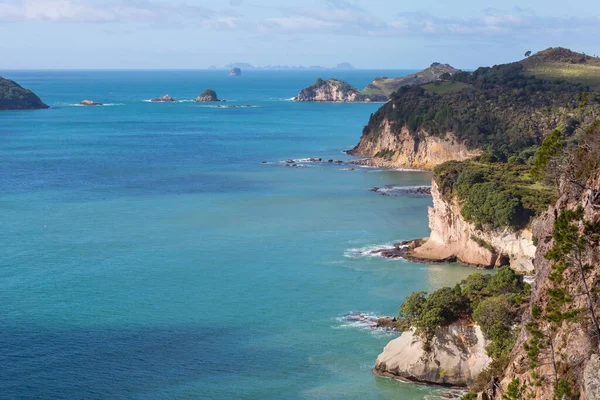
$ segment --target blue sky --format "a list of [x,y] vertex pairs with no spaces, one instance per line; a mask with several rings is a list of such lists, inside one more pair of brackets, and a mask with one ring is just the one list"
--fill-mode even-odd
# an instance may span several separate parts
[[347,61],[360,68],[422,68],[434,61],[445,62],[461,68],[470,68],[520,59],[525,51],[561,46],[590,54],[600,54],[600,0],[569,2],[554,0],[489,1],[463,0],[444,1],[420,0],[149,0],[0,0],[0,69],[98,68],[133,69],[205,68],[211,65],[221,66],[234,61],[248,62],[255,65],[315,65],[330,66]]

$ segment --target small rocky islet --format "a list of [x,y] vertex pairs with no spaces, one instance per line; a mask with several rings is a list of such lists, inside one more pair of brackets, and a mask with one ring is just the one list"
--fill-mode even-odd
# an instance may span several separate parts
[[84,100],[80,102],[79,105],[86,106],[101,106],[104,104],[97,102],[96,102],[92,100]]

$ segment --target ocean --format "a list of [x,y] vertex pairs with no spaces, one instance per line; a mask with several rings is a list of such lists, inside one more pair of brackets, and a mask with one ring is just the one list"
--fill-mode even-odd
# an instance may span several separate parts
[[[349,314],[396,315],[400,304],[410,292],[455,284],[473,271],[457,265],[426,265],[369,256],[368,250],[398,240],[428,236],[427,211],[431,198],[394,190],[395,197],[369,192],[370,187],[430,185],[429,172],[390,171],[326,163],[295,162],[299,167],[286,166],[285,160],[312,157],[345,161],[351,158],[341,152],[356,144],[369,117],[381,104],[333,104],[295,103],[288,100],[319,77],[335,77],[362,88],[376,76],[401,76],[415,71],[308,71],[244,71],[242,77],[229,77],[226,71],[0,71],[0,75],[14,80],[38,94],[52,108],[38,111],[0,112],[0,247],[3,253],[0,268],[0,398],[13,399],[431,399],[448,391],[375,377],[370,370],[385,344],[397,335],[371,329],[345,317]],[[145,101],[168,93],[176,99],[191,100],[208,87],[214,89],[229,109],[189,101],[170,104]],[[84,98],[107,104],[101,107],[76,106]]]

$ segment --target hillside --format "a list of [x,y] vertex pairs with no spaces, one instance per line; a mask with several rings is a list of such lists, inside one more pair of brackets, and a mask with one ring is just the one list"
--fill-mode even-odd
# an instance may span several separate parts
[[420,85],[432,82],[438,81],[442,75],[447,74],[452,75],[460,71],[447,64],[434,63],[429,67],[417,73],[403,77],[397,78],[393,78],[381,77],[377,78],[363,90],[363,93],[370,95],[379,95],[389,97],[396,91],[402,87],[414,85]]
[[520,62],[524,67],[527,75],[549,80],[562,79],[591,86],[594,89],[600,89],[600,58],[586,55],[562,48],[551,48],[540,52],[529,58],[524,59]]
[[355,88],[345,82],[333,78],[326,80],[319,78],[316,83],[301,90],[299,94],[295,97],[295,101],[347,102],[357,102],[368,101],[383,102],[387,101],[392,93],[404,86],[414,85],[431,84],[430,90],[434,91],[451,91],[457,86],[451,87],[447,85],[439,85],[440,76],[450,76],[460,71],[446,64],[434,63],[428,68],[415,74],[397,78],[378,77],[362,91]]
[[[600,325],[597,318],[600,308],[600,129],[598,89],[590,83],[597,75],[542,78],[533,74],[532,69],[541,69],[552,75],[566,67],[594,71],[599,59],[555,47],[518,62],[480,69],[470,73],[460,72],[440,83],[400,89],[371,119],[356,150],[378,151],[375,158],[378,162],[415,162],[408,153],[415,154],[428,143],[462,150],[454,154],[454,161],[440,162],[433,170],[432,194],[433,206],[429,208],[430,237],[411,242],[405,257],[418,262],[457,262],[489,268],[506,265],[516,273],[529,275],[531,284],[512,294],[486,282],[484,277],[473,275],[453,288],[444,288],[428,296],[421,292],[413,293],[400,308],[399,322],[419,333],[422,341],[446,334],[452,323],[461,320],[481,328],[487,355],[492,359],[482,372],[467,383],[472,392],[464,396],[464,400],[571,399],[600,399]],[[378,359],[379,371],[403,377],[410,365],[404,365],[391,354],[393,340]],[[422,380],[435,383],[450,373],[445,370],[437,375],[424,374]],[[438,354],[437,342],[432,341],[422,349]],[[464,350],[453,357],[465,360],[472,353]],[[464,147],[480,153],[469,158],[464,154]],[[499,281],[502,285],[515,279],[507,275]],[[503,268],[492,279],[508,273],[509,269]],[[453,366],[456,360],[450,358],[445,364]]]
[[39,97],[29,90],[25,89],[15,82],[11,80],[0,77],[0,110],[21,110],[44,109],[49,107],[41,101]]
[[[588,120],[596,113],[600,105],[597,87],[589,83],[600,78],[600,73],[595,73],[599,60],[591,57],[558,48],[546,50],[519,62],[489,67],[482,67],[473,72],[458,72],[451,76],[443,74],[443,82],[401,88],[391,96],[391,100],[373,114],[365,127],[360,142],[349,154],[379,158],[381,162],[401,167],[430,167],[432,163],[426,162],[422,165],[406,163],[421,143],[436,138],[455,144],[462,145],[471,150],[484,150],[491,146],[496,156],[505,159],[538,144],[557,126],[564,127],[568,135],[572,135],[583,121]],[[390,143],[398,142],[395,138],[405,137],[408,133],[415,141],[415,149],[390,147]],[[556,76],[567,67],[588,71],[587,75]],[[439,157],[433,164],[465,158]],[[532,71],[545,71],[548,78],[535,76]]]

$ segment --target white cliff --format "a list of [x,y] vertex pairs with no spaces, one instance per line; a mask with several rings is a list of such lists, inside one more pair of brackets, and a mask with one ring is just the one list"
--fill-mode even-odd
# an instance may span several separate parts
[[482,371],[487,367],[492,360],[487,354],[485,348],[487,343],[479,326],[457,322],[439,329],[431,341],[431,350],[427,352],[423,349],[423,338],[415,334],[413,330],[405,332],[399,337],[389,342],[377,359],[374,371],[378,375],[420,382],[457,386],[467,386]]
[[527,273],[533,272],[533,261],[535,257],[536,247],[533,242],[533,232],[528,228],[514,232],[510,229],[496,230],[479,229],[465,220],[461,214],[461,207],[457,200],[447,201],[442,197],[434,179],[432,186],[433,207],[429,207],[429,226],[431,230],[430,237],[420,246],[410,251],[407,255],[416,259],[438,261],[457,261],[482,267],[498,266],[505,263],[509,263],[512,269],[518,272]]
[[443,137],[430,135],[422,131],[417,135],[411,134],[407,128],[398,126],[386,119],[379,126],[376,134],[363,135],[358,145],[347,153],[355,156],[372,157],[367,163],[376,166],[391,168],[408,168],[431,169],[437,165],[452,160],[462,161],[481,154],[480,150],[468,149],[466,145],[458,142],[454,135],[449,132]]

